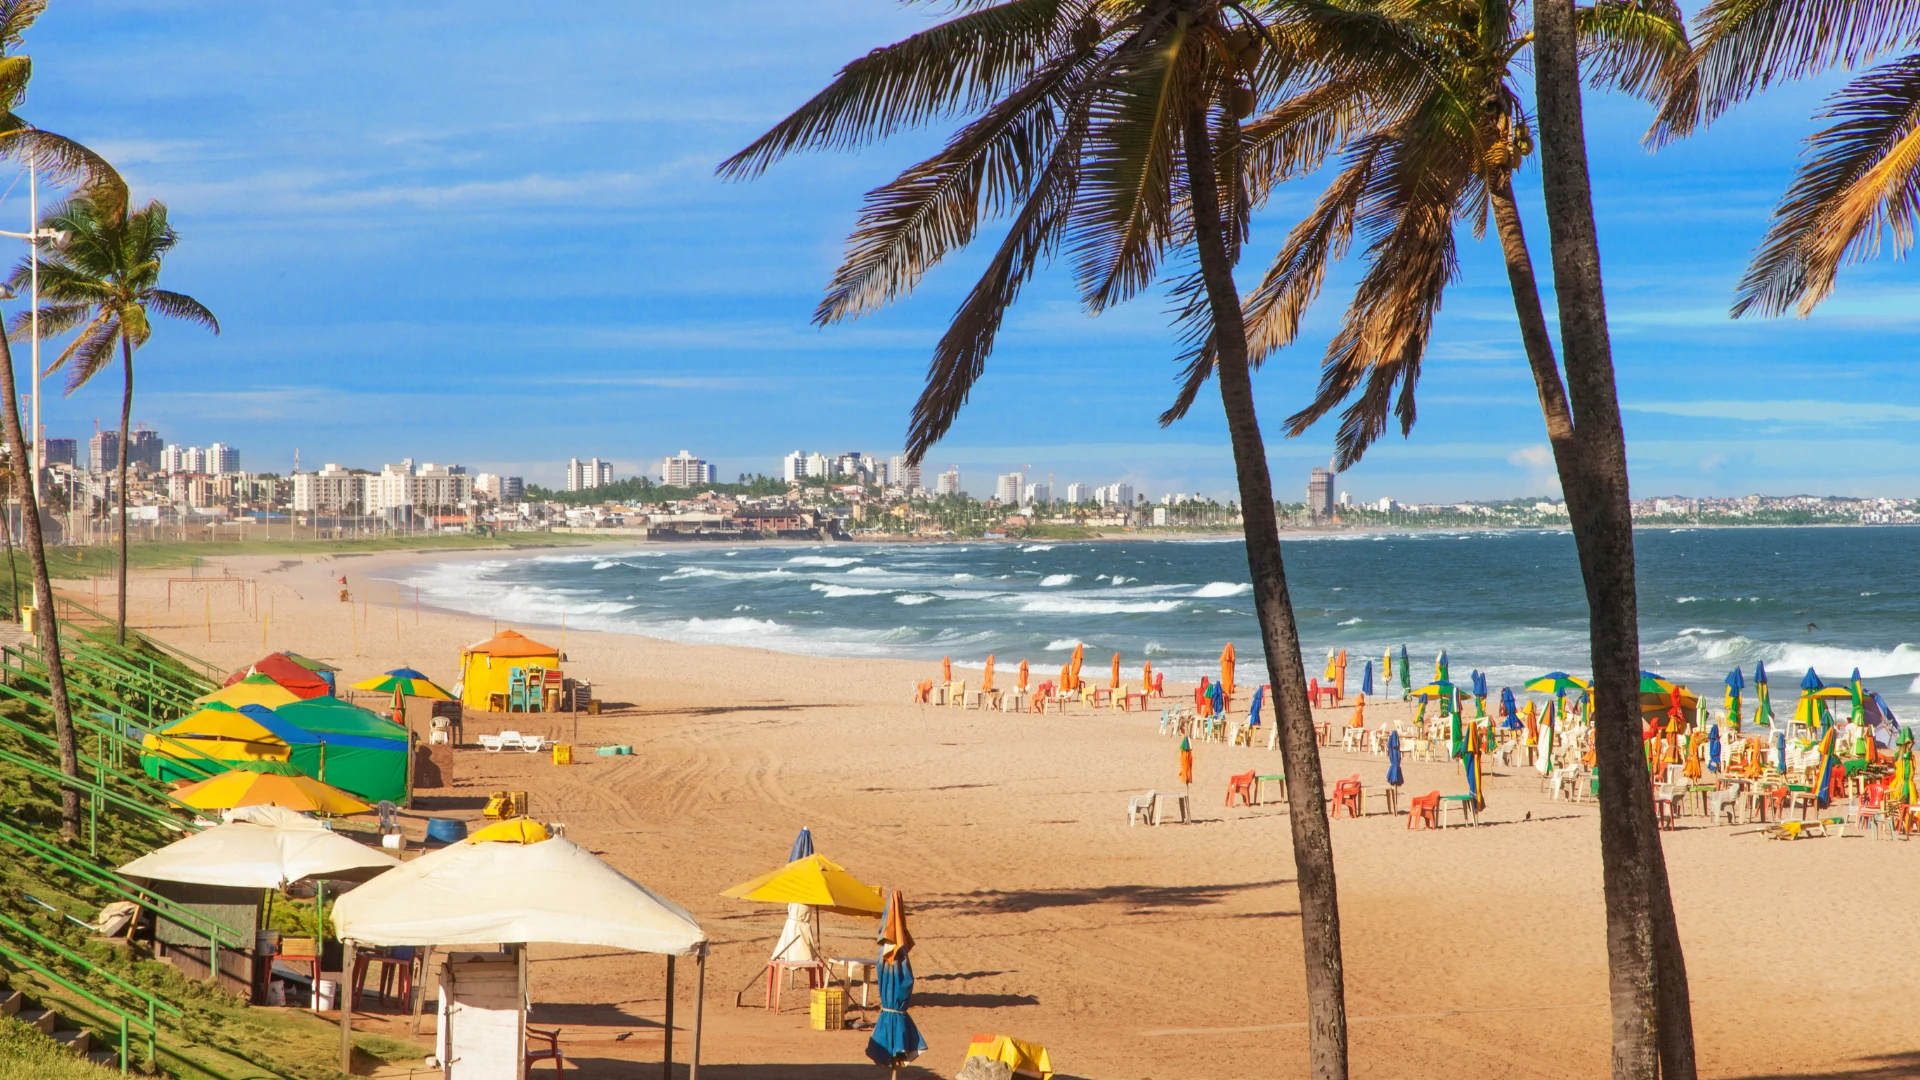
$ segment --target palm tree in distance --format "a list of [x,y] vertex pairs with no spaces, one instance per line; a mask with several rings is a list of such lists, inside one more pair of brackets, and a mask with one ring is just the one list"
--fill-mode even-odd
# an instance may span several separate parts
[[1832,67],[1855,68],[1891,51],[1908,54],[1868,70],[1830,97],[1819,115],[1834,122],[1809,138],[1797,175],[1776,208],[1770,228],[1739,286],[1733,315],[1797,313],[1805,318],[1831,292],[1842,264],[1874,257],[1888,241],[1898,257],[1912,246],[1920,215],[1920,53],[1920,0],[1889,0],[1846,10],[1815,0],[1713,0],[1696,17],[1696,67],[1701,93],[1670,100],[1662,116],[1661,138],[1685,136],[1776,81],[1803,78]]
[[[62,655],[33,476],[33,464],[29,449],[36,437],[21,425],[10,348],[0,339],[0,362],[6,366],[0,385],[7,398],[0,410],[12,464],[14,486],[22,507],[21,526],[33,579],[38,637],[48,672],[49,700],[62,772],[77,783],[62,786],[62,838],[77,839],[80,821],[79,768]],[[125,205],[125,184],[111,165],[81,144],[34,126],[15,111],[24,100],[32,72],[31,58],[17,53],[25,32],[44,9],[44,0],[0,0],[0,156],[20,161],[54,181],[74,181],[116,205]]]
[[[1292,341],[1331,261],[1345,255],[1356,232],[1370,239],[1355,296],[1325,356],[1316,400],[1286,421],[1294,436],[1348,401],[1336,437],[1335,467],[1350,467],[1395,419],[1404,435],[1416,421],[1415,388],[1435,315],[1457,271],[1456,232],[1465,224],[1480,236],[1492,219],[1570,517],[1588,592],[1602,814],[1601,831],[1617,1077],[1689,1078],[1695,1071],[1686,974],[1639,741],[1637,616],[1626,470],[1586,188],[1577,55],[1585,55],[1590,81],[1653,101],[1691,99],[1690,52],[1682,14],[1670,0],[1611,0],[1576,10],[1569,0],[1536,3],[1536,29],[1524,33],[1516,6],[1505,0],[1467,0],[1461,3],[1378,4],[1375,34],[1410,59],[1417,76],[1369,99],[1378,121],[1349,144],[1345,164],[1308,217],[1294,229],[1247,304],[1255,363]],[[1566,377],[1563,381],[1513,191],[1513,175],[1536,147],[1514,69],[1533,44],[1542,141],[1559,147],[1545,164]],[[1203,349],[1178,403],[1162,420],[1178,419],[1212,365]]]
[[[77,331],[73,339],[48,368],[48,372],[66,368],[68,395],[87,383],[120,354],[123,388],[116,487],[119,526],[117,639],[124,644],[126,632],[128,555],[127,490],[131,407],[134,390],[134,354],[152,335],[151,313],[195,323],[220,333],[215,315],[191,296],[158,288],[163,259],[179,240],[169,222],[165,205],[156,201],[132,212],[81,195],[47,214],[43,226],[68,234],[65,244],[49,251],[40,271],[42,297],[39,324],[42,337]],[[11,331],[16,337],[29,329],[28,314],[15,315]],[[15,268],[10,284],[18,289],[29,271],[25,262]]]
[[[1220,385],[1235,460],[1251,580],[1294,814],[1289,815],[1302,916],[1311,1076],[1332,1079],[1348,1074],[1344,976],[1331,842],[1299,638],[1285,579],[1266,450],[1255,411],[1242,310],[1232,274],[1253,213],[1279,181],[1311,171],[1362,120],[1371,88],[1409,79],[1402,59],[1372,42],[1367,16],[1320,4],[1202,0],[975,0],[950,20],[851,62],[826,89],[719,168],[723,176],[752,177],[788,153],[814,149],[851,149],[940,116],[971,115],[940,151],[869,194],[846,256],[815,316],[822,325],[866,313],[907,293],[930,267],[974,239],[982,218],[1010,215],[1010,228],[938,345],[909,425],[906,455],[917,463],[948,430],[983,370],[1005,313],[1040,263],[1068,253],[1084,305],[1095,313],[1134,297],[1158,281],[1171,258],[1183,261],[1171,285],[1192,358],[1204,351]],[[1314,85],[1326,88],[1289,108],[1259,112],[1259,103]]]

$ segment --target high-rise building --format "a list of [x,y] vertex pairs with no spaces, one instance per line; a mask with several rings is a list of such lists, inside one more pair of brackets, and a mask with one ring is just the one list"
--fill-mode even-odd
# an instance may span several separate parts
[[1090,501],[1092,494],[1088,486],[1082,483],[1070,483],[1066,488],[1066,502],[1071,505],[1078,505]]
[[1095,496],[1104,508],[1130,508],[1134,501],[1134,489],[1130,484],[1116,483],[1096,490]]
[[117,431],[96,431],[89,441],[89,467],[91,472],[96,473],[112,472],[118,469],[119,436]]
[[139,468],[151,473],[159,472],[161,468],[160,457],[164,444],[158,432],[142,427],[131,431],[129,441],[129,466]]
[[1051,483],[1035,482],[1026,485],[1023,493],[1024,497],[1023,504],[1029,506],[1045,506],[1050,505],[1052,498]]
[[77,463],[78,445],[77,440],[69,438],[49,438],[44,440],[45,461],[41,463],[43,467],[63,464],[74,467]]
[[904,454],[892,456],[889,463],[889,483],[910,493],[923,489],[922,473],[919,465],[909,465]]
[[1010,505],[1019,503],[1024,485],[1024,475],[1018,472],[998,476],[993,500],[998,503]]
[[366,513],[377,514],[412,507],[426,514],[471,504],[474,480],[461,465],[443,466],[425,462],[416,469],[409,460],[399,464],[386,464],[380,473],[366,477]]
[[521,477],[505,476],[499,474],[481,473],[473,477],[473,489],[476,494],[482,494],[497,502],[509,504],[524,501],[524,482]]
[[168,444],[163,448],[160,471],[169,474],[178,473],[187,471],[185,465],[185,457],[187,448],[174,444]]
[[588,490],[611,484],[613,479],[613,470],[612,463],[596,457],[584,462],[576,458],[569,459],[566,472],[565,491],[572,492]]
[[803,451],[797,450],[790,453],[783,458],[783,466],[782,473],[784,481],[790,484],[803,480],[806,476],[807,454]]
[[676,457],[669,457],[662,460],[660,474],[663,485],[678,488],[690,488],[714,483],[716,476],[715,466],[692,455],[683,448]]
[[957,466],[951,466],[948,470],[940,474],[936,481],[935,495],[959,495],[961,491],[961,479],[960,472]]
[[293,479],[292,509],[297,512],[328,514],[356,514],[364,511],[368,476],[342,468],[339,464],[329,463],[316,473],[294,473]]
[[240,455],[238,450],[217,441],[207,448],[205,456],[205,471],[216,476],[235,474],[240,472]]
[[824,454],[814,452],[808,454],[805,460],[805,476],[809,479],[829,479],[831,462]]
[[1323,467],[1316,467],[1311,471],[1307,492],[1307,503],[1310,516],[1313,520],[1330,519],[1334,511],[1334,473]]

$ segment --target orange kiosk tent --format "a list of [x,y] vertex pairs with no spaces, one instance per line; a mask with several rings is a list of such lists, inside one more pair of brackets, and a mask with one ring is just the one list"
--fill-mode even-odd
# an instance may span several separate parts
[[490,706],[490,695],[509,693],[511,669],[537,667],[547,670],[559,670],[563,659],[558,650],[551,646],[534,641],[517,632],[509,630],[501,632],[491,639],[468,646],[462,651],[460,699],[465,707],[486,711]]

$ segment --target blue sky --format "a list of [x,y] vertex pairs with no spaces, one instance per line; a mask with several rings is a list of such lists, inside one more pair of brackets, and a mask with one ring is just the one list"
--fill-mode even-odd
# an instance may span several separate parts
[[[23,115],[94,145],[122,167],[139,197],[164,199],[183,238],[165,280],[216,310],[226,334],[167,325],[141,354],[136,416],[181,443],[229,442],[260,472],[332,462],[371,467],[406,456],[555,482],[567,456],[610,456],[623,476],[684,447],[717,463],[723,476],[774,469],[787,450],[896,450],[932,345],[981,262],[972,251],[930,274],[915,295],[877,316],[819,331],[808,320],[864,193],[934,146],[940,131],[914,132],[866,153],[793,158],[752,184],[720,183],[712,167],[818,89],[844,61],[923,26],[939,9],[865,0],[820,4],[743,0],[712,5],[504,4],[483,0],[322,5],[56,0],[26,42],[38,73]],[[1813,320],[1728,321],[1731,289],[1789,172],[1822,86],[1793,86],[1747,106],[1702,137],[1650,156],[1638,145],[1645,107],[1589,95],[1589,136],[1635,492],[1920,494],[1920,271],[1891,258],[1851,269]],[[990,491],[992,474],[1025,465],[1059,480],[1230,494],[1233,473],[1216,397],[1167,431],[1154,423],[1172,393],[1174,345],[1158,295],[1090,319],[1076,305],[1061,267],[1026,291],[963,418],[927,463],[961,465],[971,490]],[[1341,483],[1357,497],[1414,501],[1545,493],[1553,480],[1496,250],[1467,237],[1420,387],[1420,423],[1409,440],[1390,437]],[[1255,385],[1269,431],[1309,395],[1352,276],[1347,267],[1311,314],[1302,341],[1270,363]],[[117,415],[117,381],[47,403],[50,435],[82,435]],[[1332,440],[1329,425],[1269,446],[1280,494],[1295,498]],[[1310,180],[1278,195],[1258,224],[1242,281],[1250,281],[1316,192]],[[1547,262],[1534,170],[1520,178],[1538,263]],[[0,201],[0,217],[17,229],[27,214],[22,180]]]

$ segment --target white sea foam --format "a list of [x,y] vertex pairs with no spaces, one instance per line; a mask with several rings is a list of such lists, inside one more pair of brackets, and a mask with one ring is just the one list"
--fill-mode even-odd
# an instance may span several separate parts
[[906,593],[894,596],[894,601],[899,604],[911,606],[915,606],[936,600],[936,596],[925,594]]
[[708,619],[693,617],[685,621],[685,627],[690,631],[703,634],[716,635],[743,634],[782,634],[790,632],[788,628],[772,620],[743,617]]
[[1920,674],[1920,645],[1901,643],[1887,650],[1806,643],[1784,643],[1757,641],[1740,634],[1712,628],[1687,627],[1669,641],[1655,645],[1652,651],[1666,652],[1713,663],[1761,661],[1783,673],[1801,672],[1809,668],[1832,677],[1846,676],[1856,667],[1866,679]]
[[695,578],[718,578],[734,580],[762,579],[766,578],[795,576],[789,571],[778,568],[764,571],[748,572],[740,572],[695,566],[691,567],[680,567],[670,574],[661,576],[660,581],[671,581]]
[[1251,591],[1251,583],[1217,582],[1212,582],[1196,590],[1191,596],[1198,598],[1217,598],[1240,595]]
[[1050,641],[1044,648],[1045,651],[1068,651],[1084,643],[1076,638],[1064,638]]
[[1072,574],[1053,574],[1045,577],[1039,583],[1040,587],[1058,587],[1071,583],[1076,576]]
[[1179,607],[1183,601],[1175,600],[1134,602],[1084,598],[1071,596],[1036,598],[1023,604],[1021,610],[1037,613],[1080,614],[1123,614],[1172,611]]
[[861,558],[857,557],[796,556],[787,560],[789,565],[827,567],[835,568],[848,566],[865,561]]
[[1169,651],[1157,641],[1148,641],[1142,651],[1147,655],[1164,655]]
[[894,572],[886,568],[874,566],[855,566],[847,570],[847,575],[884,575]]
[[1115,586],[1119,586],[1131,582],[1140,580],[1135,577],[1129,577],[1121,575],[1114,575],[1110,581],[1110,585]]
[[616,561],[610,560],[603,560],[595,563],[591,568],[596,571],[603,570],[621,564]]
[[1358,616],[1339,622],[1338,625],[1343,626],[1349,626],[1361,624],[1364,620]]
[[1030,553],[1037,552],[1053,551],[1054,545],[1048,544],[1035,544],[1020,548],[1021,551]]
[[828,598],[840,598],[854,596],[866,596],[883,595],[883,590],[868,589],[856,587],[816,582],[810,585],[810,589],[821,593]]
[[1681,604],[1698,602],[1701,598],[1694,596],[1684,596],[1676,598],[1676,602]]
[[970,573],[960,572],[952,575],[952,580],[959,581],[970,580],[974,580],[975,576]]

